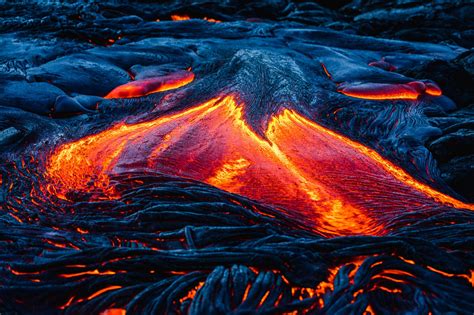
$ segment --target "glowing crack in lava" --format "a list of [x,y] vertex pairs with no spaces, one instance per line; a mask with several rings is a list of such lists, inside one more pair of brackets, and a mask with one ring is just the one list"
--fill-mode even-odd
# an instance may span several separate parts
[[194,80],[194,75],[192,72],[184,71],[180,71],[164,76],[144,79],[130,82],[117,87],[107,94],[104,98],[108,99],[119,98],[128,98],[139,97],[158,92],[161,92],[178,88],[188,84]]
[[444,204],[452,207],[474,209],[473,205],[463,203],[439,192],[416,180],[400,168],[380,156],[377,152],[317,124],[289,109],[284,109],[270,120],[263,137],[258,136],[243,118],[243,104],[239,104],[236,97],[232,95],[213,99],[198,106],[149,121],[127,125],[120,123],[104,131],[60,146],[50,157],[47,164],[47,177],[51,181],[49,190],[55,192],[59,198],[67,199],[71,192],[94,192],[104,198],[115,198],[120,195],[109,182],[109,176],[123,171],[152,169],[161,172],[202,181],[227,191],[245,196],[273,206],[291,217],[302,221],[317,232],[327,236],[361,234],[382,235],[386,233],[384,223],[400,213],[413,211],[413,207],[427,207]]

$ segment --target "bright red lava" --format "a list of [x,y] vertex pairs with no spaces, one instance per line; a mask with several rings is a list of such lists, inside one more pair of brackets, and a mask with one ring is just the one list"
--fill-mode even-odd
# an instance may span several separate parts
[[139,97],[155,93],[175,89],[188,84],[194,80],[194,73],[187,71],[180,71],[164,76],[156,77],[133,81],[117,87],[107,94],[104,98],[108,99],[119,98],[128,98]]
[[416,100],[420,95],[427,94],[433,96],[442,96],[442,91],[436,84],[429,82],[413,81],[405,84],[372,83],[350,84],[343,85],[337,90],[341,93],[345,95],[357,98],[372,100]]
[[67,199],[70,192],[88,192],[99,191],[102,198],[116,199],[119,195],[109,181],[109,176],[130,170],[144,170],[149,169],[202,181],[224,190],[272,205],[293,218],[303,221],[307,226],[324,235],[330,236],[363,234],[368,235],[383,235],[387,232],[384,224],[398,214],[411,211],[415,207],[443,205],[474,210],[474,205],[464,203],[433,189],[415,179],[402,169],[385,159],[375,151],[311,121],[294,111],[285,109],[271,119],[262,138],[253,131],[243,118],[243,107],[233,95],[215,99],[186,110],[149,121],[132,124],[120,123],[106,130],[60,146],[48,159],[46,176],[50,181],[50,190],[60,198]]

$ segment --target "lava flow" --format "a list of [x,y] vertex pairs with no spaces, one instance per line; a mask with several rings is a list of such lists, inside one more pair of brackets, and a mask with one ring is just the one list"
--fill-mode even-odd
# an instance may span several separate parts
[[[190,20],[191,18],[191,17],[187,15],[183,15],[173,14],[175,15],[171,15],[172,22],[173,21],[183,21]],[[202,19],[208,22],[215,23],[219,23],[223,21],[221,21],[216,19],[205,17]]]
[[357,98],[373,100],[416,100],[420,95],[427,94],[433,96],[442,96],[442,91],[436,84],[429,82],[413,81],[405,84],[370,83],[353,84],[343,85],[339,88],[339,92],[345,95]]
[[319,233],[330,236],[360,234],[382,235],[386,233],[384,223],[403,212],[409,212],[418,207],[428,207],[443,204],[454,207],[474,209],[472,205],[463,203],[439,192],[416,180],[404,171],[368,148],[321,126],[288,109],[283,110],[272,118],[262,138],[256,134],[243,118],[243,107],[233,95],[214,99],[189,109],[149,121],[129,125],[120,123],[107,130],[61,146],[50,156],[47,167],[47,176],[54,186],[58,197],[68,199],[71,192],[97,192],[105,198],[116,198],[120,195],[109,182],[109,176],[125,171],[149,169],[205,182],[224,190],[251,198],[276,207],[289,216],[302,221]]
[[154,93],[161,92],[178,88],[188,84],[194,80],[194,75],[192,72],[184,71],[180,71],[164,76],[149,78],[130,82],[117,87],[107,94],[104,98],[108,99],[119,98],[129,98],[145,96]]

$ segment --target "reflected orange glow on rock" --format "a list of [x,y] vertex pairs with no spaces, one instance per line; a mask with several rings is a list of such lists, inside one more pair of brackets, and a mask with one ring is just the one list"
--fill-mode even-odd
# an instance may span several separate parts
[[398,69],[393,65],[386,61],[385,60],[383,57],[381,60],[375,61],[368,63],[369,66],[375,67],[388,71],[394,71]]
[[95,192],[103,198],[118,198],[119,194],[110,183],[109,176],[130,170],[150,169],[165,173],[202,181],[227,191],[245,196],[276,207],[290,217],[300,220],[318,233],[329,236],[362,234],[379,235],[387,234],[384,223],[401,213],[410,211],[417,206],[433,206],[441,204],[474,210],[473,205],[463,203],[416,180],[403,170],[385,159],[375,151],[315,123],[293,111],[285,109],[271,118],[262,138],[248,125],[243,116],[243,107],[233,95],[215,99],[178,113],[165,116],[149,121],[129,125],[120,123],[104,131],[61,146],[50,156],[47,167],[47,176],[54,185],[57,196],[66,200],[70,192]]

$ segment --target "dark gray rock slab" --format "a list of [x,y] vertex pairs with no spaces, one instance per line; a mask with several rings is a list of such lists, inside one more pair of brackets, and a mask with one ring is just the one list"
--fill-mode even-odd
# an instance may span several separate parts
[[74,54],[54,60],[38,67],[30,69],[27,72],[29,80],[40,82],[49,82],[69,93],[86,94],[91,95],[104,96],[114,88],[127,82],[131,79],[126,71],[97,57],[80,54]]
[[22,81],[12,81],[14,82],[9,82],[2,86],[0,86],[0,105],[10,107],[19,108],[31,112],[44,115],[51,112],[57,97],[65,94],[62,90],[51,84],[44,82],[34,82],[30,83]]

